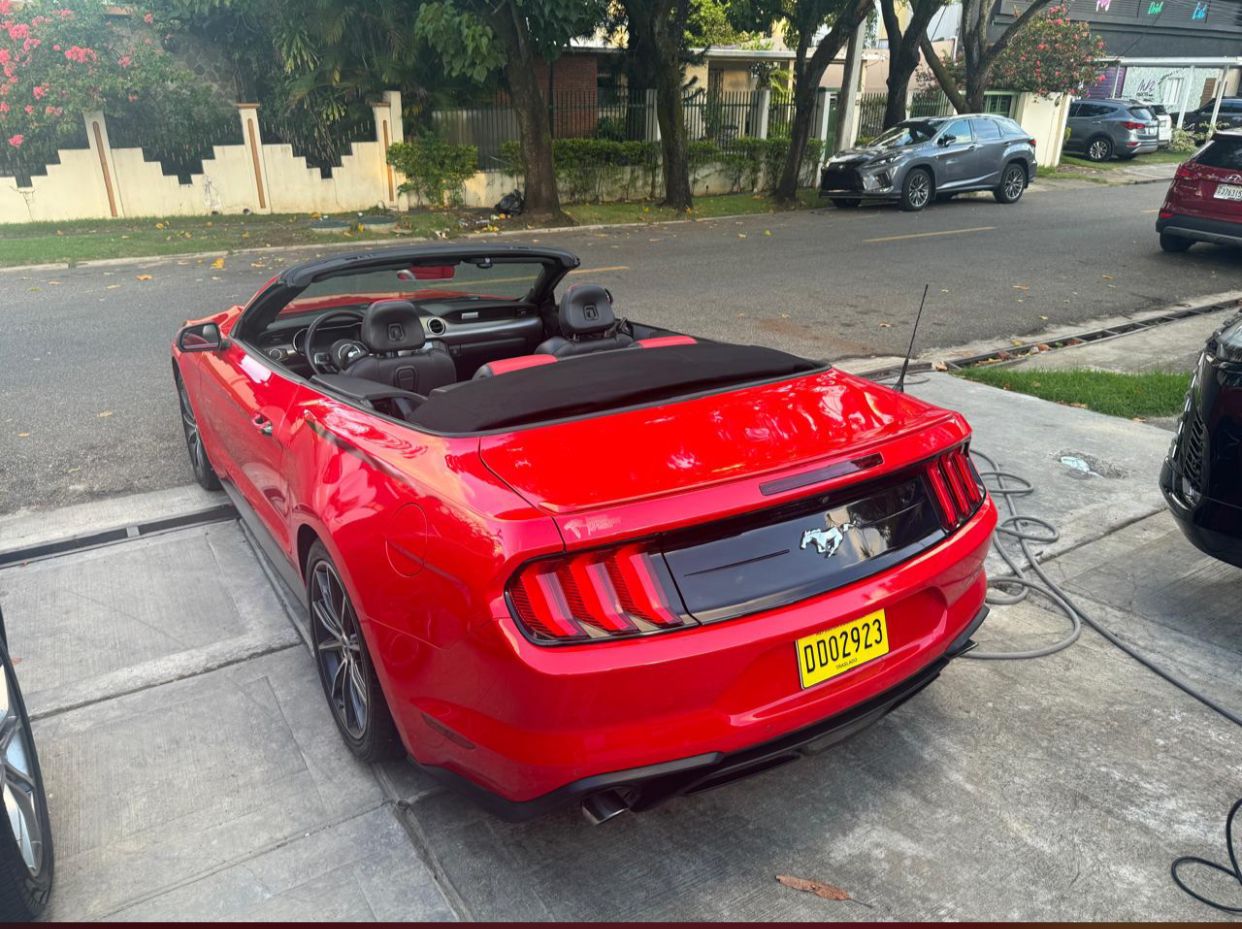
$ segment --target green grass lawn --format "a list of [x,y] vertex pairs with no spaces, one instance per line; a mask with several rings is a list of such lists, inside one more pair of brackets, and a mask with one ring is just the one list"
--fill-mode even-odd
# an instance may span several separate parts
[[1099,170],[1116,170],[1139,166],[1145,164],[1179,164],[1189,158],[1194,152],[1175,152],[1165,149],[1151,153],[1140,155],[1128,160],[1117,159],[1105,162],[1095,162],[1073,155],[1063,154],[1062,159],[1063,164]]
[[[307,214],[264,214],[78,221],[0,225],[0,266],[204,252],[230,252],[269,246],[310,245],[346,241],[391,241],[406,238],[446,238],[485,228],[489,230],[520,227],[520,218],[486,227],[488,210],[419,211],[397,214],[399,232],[314,233],[310,227],[313,217]],[[769,213],[777,208],[768,197],[748,194],[730,194],[696,198],[693,212],[684,215],[649,202],[568,205],[564,211],[578,224],[608,224],[683,219],[698,219],[740,214]],[[806,207],[818,203],[814,189],[800,192],[799,206]],[[343,214],[340,219],[356,219],[356,214]]]
[[1004,367],[973,367],[955,373],[966,379],[1064,404],[1084,407],[1097,412],[1129,418],[1143,418],[1174,415],[1181,411],[1190,374],[1158,372],[1134,374],[1080,369],[1056,370],[1027,370]]

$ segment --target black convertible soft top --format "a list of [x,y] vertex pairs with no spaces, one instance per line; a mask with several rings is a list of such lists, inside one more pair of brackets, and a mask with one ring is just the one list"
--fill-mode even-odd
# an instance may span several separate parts
[[819,363],[769,348],[709,342],[656,348],[628,348],[566,358],[550,364],[466,382],[433,394],[407,418],[412,425],[432,432],[454,434],[479,432],[550,421],[798,374],[824,367]]

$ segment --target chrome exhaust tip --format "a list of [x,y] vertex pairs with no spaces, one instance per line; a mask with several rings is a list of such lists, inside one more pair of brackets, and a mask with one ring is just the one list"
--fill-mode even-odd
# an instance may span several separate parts
[[582,801],[581,808],[586,819],[593,825],[599,825],[629,810],[629,806],[624,797],[617,790],[608,790],[588,796]]

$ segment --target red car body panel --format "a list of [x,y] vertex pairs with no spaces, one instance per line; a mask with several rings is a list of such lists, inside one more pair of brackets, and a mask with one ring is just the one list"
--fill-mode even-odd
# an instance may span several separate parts
[[[295,578],[310,544],[317,538],[332,556],[361,619],[364,636],[405,747],[418,763],[451,772],[505,800],[518,803],[540,798],[583,778],[711,753],[735,752],[816,723],[883,693],[944,656],[983,609],[983,563],[997,515],[989,500],[942,542],[888,571],[793,604],[716,623],[631,639],[546,647],[523,636],[506,602],[505,586],[522,564],[539,556],[623,541],[765,508],[909,468],[969,439],[962,417],[832,369],[780,381],[601,415],[483,435],[443,436],[419,431],[325,394],[233,340],[215,352],[175,353],[213,466],[262,522]],[[793,641],[881,608],[887,612],[891,652],[815,687],[801,689]],[[875,454],[866,471],[774,493],[770,481]],[[210,318],[228,339],[242,310],[236,307]]]
[[[1157,231],[1186,241],[1203,241],[1229,245],[1242,245],[1242,200],[1220,196],[1221,186],[1242,190],[1242,167],[1223,167],[1218,165],[1242,162],[1236,155],[1232,159],[1227,155],[1218,156],[1210,150],[1217,147],[1236,152],[1242,148],[1242,133],[1222,132],[1214,135],[1209,145],[1180,165],[1168,189],[1156,222]],[[1201,159],[1216,160],[1217,164],[1204,163]]]

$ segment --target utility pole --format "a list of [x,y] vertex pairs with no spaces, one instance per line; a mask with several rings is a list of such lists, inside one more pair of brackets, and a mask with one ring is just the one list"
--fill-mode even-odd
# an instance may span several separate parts
[[841,105],[836,126],[836,150],[840,151],[852,146],[854,142],[854,127],[857,93],[861,75],[862,50],[865,44],[867,28],[864,22],[853,33],[848,44],[847,49],[840,98]]

